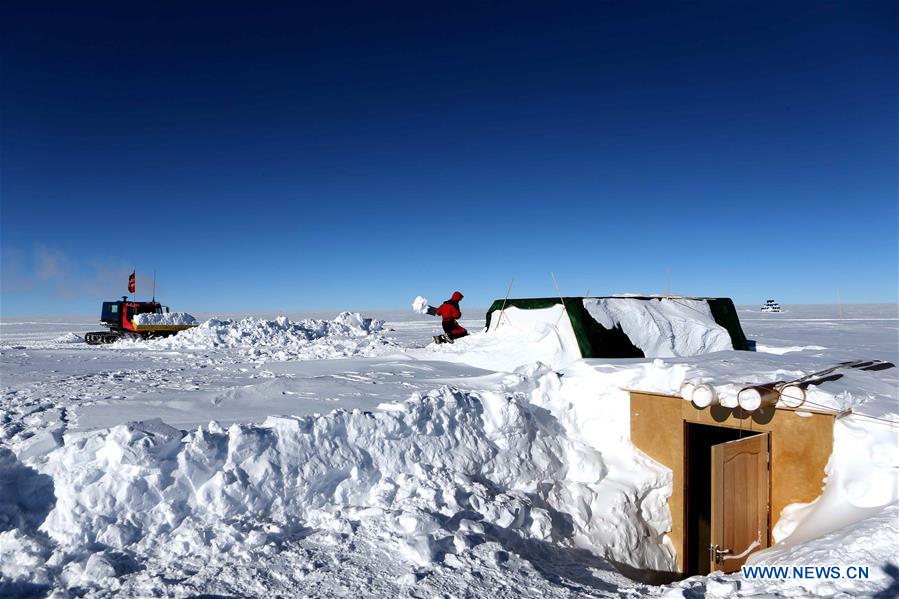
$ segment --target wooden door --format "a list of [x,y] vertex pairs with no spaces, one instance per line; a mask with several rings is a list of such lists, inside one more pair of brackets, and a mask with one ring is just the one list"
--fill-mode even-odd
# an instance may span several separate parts
[[769,479],[769,433],[761,433],[749,437],[712,446],[712,481],[711,542],[710,553],[711,569],[730,573],[739,570],[750,553],[768,546]]

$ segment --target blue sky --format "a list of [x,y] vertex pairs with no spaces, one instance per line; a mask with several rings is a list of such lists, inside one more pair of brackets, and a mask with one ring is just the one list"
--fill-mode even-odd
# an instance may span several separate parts
[[191,311],[406,307],[419,292],[437,300],[460,288],[469,306],[485,306],[515,279],[512,296],[553,296],[552,271],[566,295],[664,291],[670,268],[672,293],[723,296],[754,305],[771,296],[788,303],[878,302],[897,301],[897,7],[892,2],[348,3],[329,5],[225,3],[5,4],[2,10],[0,111],[0,310],[4,316],[94,313],[100,301],[122,295],[130,269],[138,269],[139,298],[150,291],[146,278],[158,272],[158,297],[175,308]]

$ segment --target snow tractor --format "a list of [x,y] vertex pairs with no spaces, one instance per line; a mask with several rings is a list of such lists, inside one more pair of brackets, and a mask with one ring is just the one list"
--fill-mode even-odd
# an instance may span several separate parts
[[143,339],[173,335],[180,331],[192,328],[197,326],[197,322],[172,324],[166,322],[166,318],[155,319],[162,323],[142,323],[136,316],[144,314],[169,315],[169,308],[155,301],[146,302],[128,301],[127,296],[123,296],[121,301],[102,302],[101,320],[100,324],[108,328],[109,331],[89,332],[84,335],[86,343],[93,345],[108,344],[124,338]]

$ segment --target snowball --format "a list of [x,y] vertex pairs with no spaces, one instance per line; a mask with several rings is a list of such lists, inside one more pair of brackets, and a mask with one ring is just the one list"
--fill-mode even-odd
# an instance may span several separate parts
[[412,309],[416,312],[422,314],[427,314],[428,303],[428,299],[422,296],[417,296],[412,304]]

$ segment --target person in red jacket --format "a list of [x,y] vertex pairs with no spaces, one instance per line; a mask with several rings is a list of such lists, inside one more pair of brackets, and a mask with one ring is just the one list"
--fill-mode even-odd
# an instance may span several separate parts
[[463,295],[457,291],[452,294],[451,299],[445,301],[440,307],[435,310],[435,315],[441,316],[443,329],[447,340],[451,342],[455,339],[468,335],[468,331],[457,322],[457,318],[461,318],[461,312],[459,306],[459,302],[463,299]]

